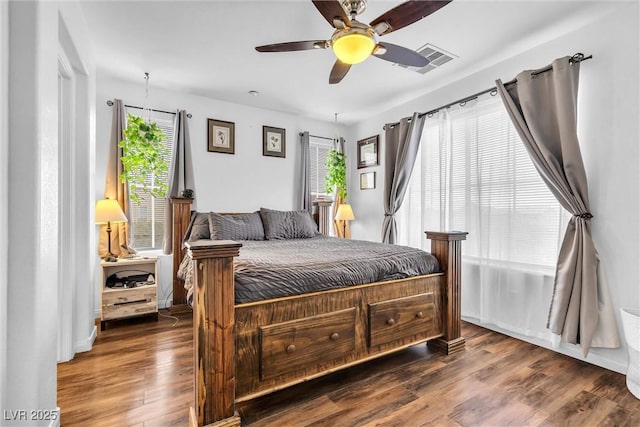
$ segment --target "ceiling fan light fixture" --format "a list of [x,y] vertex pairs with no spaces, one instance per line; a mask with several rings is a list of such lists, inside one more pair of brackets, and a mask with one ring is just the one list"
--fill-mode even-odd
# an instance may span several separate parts
[[351,28],[346,31],[337,31],[332,40],[332,48],[337,58],[342,62],[346,64],[357,64],[362,62],[370,56],[376,44],[376,42],[372,35],[367,31],[362,31],[356,28]]

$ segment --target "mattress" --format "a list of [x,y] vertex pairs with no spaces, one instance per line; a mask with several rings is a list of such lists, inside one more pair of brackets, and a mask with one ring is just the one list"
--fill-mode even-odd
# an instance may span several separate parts
[[[399,279],[439,272],[440,267],[437,259],[429,253],[410,247],[357,240],[350,240],[319,235],[312,238],[302,239],[243,241],[239,256],[234,259],[235,285],[235,304],[258,301],[356,285]],[[178,275],[185,280],[185,286],[191,295],[191,263],[183,261]]]

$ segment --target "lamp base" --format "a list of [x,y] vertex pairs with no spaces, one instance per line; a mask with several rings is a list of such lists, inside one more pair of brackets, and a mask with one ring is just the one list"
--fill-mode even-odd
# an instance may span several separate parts
[[110,221],[108,221],[107,224],[107,229],[106,229],[108,236],[108,254],[102,259],[106,262],[117,262],[118,258],[112,253],[111,248],[111,233],[112,229],[111,228]]

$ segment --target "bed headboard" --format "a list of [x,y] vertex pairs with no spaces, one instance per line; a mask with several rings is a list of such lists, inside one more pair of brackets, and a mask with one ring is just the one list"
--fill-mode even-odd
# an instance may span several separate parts
[[[184,288],[184,282],[177,278],[177,272],[186,252],[183,244],[186,233],[195,230],[199,218],[195,218],[194,224],[192,225],[193,212],[191,210],[193,199],[177,198],[172,198],[173,230],[172,236],[173,240],[173,299],[171,311],[178,313],[190,310],[187,304],[187,297]],[[261,212],[266,210],[269,215],[278,215],[289,212],[300,225],[296,230],[304,230],[305,235],[300,235],[296,237],[311,237],[318,229],[311,216],[304,212],[304,216],[300,216],[300,211],[278,211],[261,208]],[[232,237],[226,236],[218,238],[225,240],[255,240],[256,229],[248,228],[249,235],[242,236],[232,233]],[[238,216],[243,215],[252,216],[256,212],[215,212],[221,215],[233,215]],[[206,225],[206,235],[197,239],[207,239],[210,226]],[[207,216],[207,225],[210,220],[209,213],[200,212],[202,217]],[[266,224],[263,229],[266,237],[269,232],[269,228]],[[254,221],[246,224],[250,227]],[[262,233],[262,221],[260,227]],[[188,229],[193,226],[193,230]]]

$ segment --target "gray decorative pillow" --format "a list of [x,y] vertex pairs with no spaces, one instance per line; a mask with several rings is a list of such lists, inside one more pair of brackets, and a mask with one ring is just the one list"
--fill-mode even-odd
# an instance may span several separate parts
[[296,211],[280,211],[263,208],[260,208],[260,214],[264,227],[265,235],[267,240],[290,239],[310,238],[318,235],[317,227],[310,214],[306,210]]
[[203,239],[207,240],[210,239],[209,224],[209,214],[205,212],[192,212],[192,216],[191,221],[185,233],[184,237],[183,242],[188,241],[190,242]]
[[209,215],[209,232],[212,240],[265,240],[265,235],[262,221],[259,212],[238,214],[227,214],[223,215],[212,212]]

